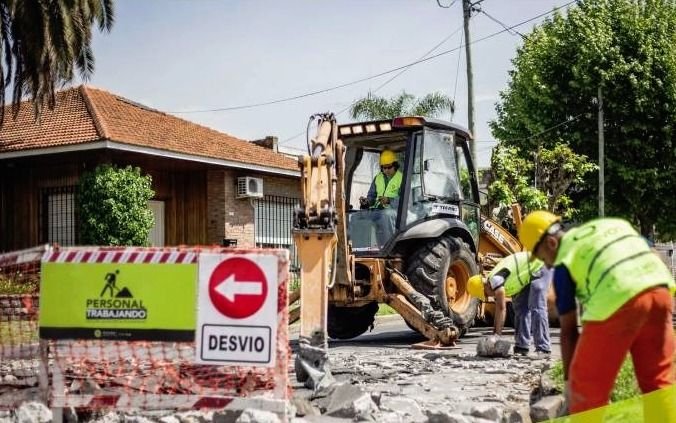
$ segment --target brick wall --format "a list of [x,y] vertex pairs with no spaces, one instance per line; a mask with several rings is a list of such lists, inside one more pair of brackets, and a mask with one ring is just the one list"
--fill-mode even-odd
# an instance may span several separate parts
[[255,246],[254,217],[254,208],[252,199],[236,199],[236,189],[237,177],[244,176],[253,176],[263,178],[264,194],[298,198],[300,194],[299,178],[290,177],[272,176],[265,174],[258,174],[237,170],[216,170],[208,172],[207,177],[208,230],[207,231],[209,243],[220,244],[223,238],[237,239],[239,247],[251,247]]

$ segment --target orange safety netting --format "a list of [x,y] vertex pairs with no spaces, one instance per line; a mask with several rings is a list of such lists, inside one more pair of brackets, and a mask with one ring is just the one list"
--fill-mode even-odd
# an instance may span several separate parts
[[[99,340],[38,340],[37,313],[38,295],[0,296],[0,317],[2,321],[2,341],[0,348],[0,408],[14,408],[30,395],[40,394],[49,398],[50,407],[77,407],[89,409],[109,408],[124,409],[174,409],[229,408],[240,409],[251,407],[284,413],[289,395],[288,364],[289,360],[287,291],[288,267],[288,254],[281,250],[202,248],[145,249],[134,248],[133,251],[214,253],[269,253],[278,257],[277,333],[274,368],[195,364],[195,342],[175,342]],[[39,277],[39,259],[23,264],[22,277],[28,281]],[[9,384],[18,374],[27,376],[19,383]],[[52,251],[80,252],[86,249],[65,248]],[[102,251],[124,251],[121,249],[107,248]],[[5,395],[11,389],[13,395]]]

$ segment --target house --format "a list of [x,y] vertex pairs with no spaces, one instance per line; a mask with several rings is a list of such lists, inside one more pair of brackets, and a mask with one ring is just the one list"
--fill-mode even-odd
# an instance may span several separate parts
[[62,245],[77,245],[79,240],[75,194],[80,175],[102,163],[137,166],[151,176],[155,197],[149,204],[156,218],[150,239],[153,245],[190,245],[291,246],[291,215],[299,196],[299,172],[296,160],[276,152],[276,144],[272,138],[260,142],[266,148],[150,108],[115,94],[83,85],[59,92],[54,110],[45,109],[39,121],[35,120],[30,102],[23,102],[15,120],[8,106],[4,124],[0,130],[0,252],[30,247],[40,243],[57,242]]

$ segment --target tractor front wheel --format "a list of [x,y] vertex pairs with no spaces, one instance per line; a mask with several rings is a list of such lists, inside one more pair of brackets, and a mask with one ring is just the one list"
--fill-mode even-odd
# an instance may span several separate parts
[[460,239],[449,236],[445,236],[428,242],[423,247],[413,253],[407,267],[407,276],[413,287],[419,292],[429,298],[433,307],[451,317],[455,326],[460,330],[461,335],[465,334],[469,328],[473,326],[479,308],[479,300],[470,296],[467,287],[467,282],[470,276],[478,273],[478,268],[473,255],[468,246]]

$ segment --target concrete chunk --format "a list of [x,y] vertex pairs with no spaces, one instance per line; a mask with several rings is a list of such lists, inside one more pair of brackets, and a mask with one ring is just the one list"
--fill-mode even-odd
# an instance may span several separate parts
[[470,413],[472,416],[486,419],[494,421],[498,421],[502,414],[502,408],[493,405],[485,404],[480,405],[476,405],[471,409]]
[[347,384],[342,384],[335,388],[330,397],[326,413],[328,416],[351,418],[366,418],[372,413],[379,410],[369,394],[363,391],[359,388],[355,386]]
[[556,418],[562,410],[564,402],[564,397],[561,395],[555,395],[553,396],[547,396],[542,398],[531,406],[530,416],[533,422],[538,422],[545,421]]
[[503,412],[502,423],[531,423],[530,410],[528,406],[524,406],[518,408],[508,409]]
[[483,357],[509,357],[512,344],[511,341],[502,338],[496,335],[490,335],[479,340],[477,344],[477,355]]
[[457,413],[453,413],[440,411],[427,412],[428,419],[428,423],[469,423],[469,419],[465,416],[461,414]]
[[417,402],[411,398],[383,396],[380,401],[380,406],[382,410],[387,410],[395,412],[400,415],[405,417],[405,421],[410,422],[423,422],[427,419]]
[[235,423],[282,423],[278,416],[274,413],[267,411],[260,410],[254,409],[245,409],[238,418]]
[[32,402],[26,402],[21,404],[16,412],[16,421],[19,423],[46,423],[52,421],[52,412],[48,407],[40,402],[34,401]]

